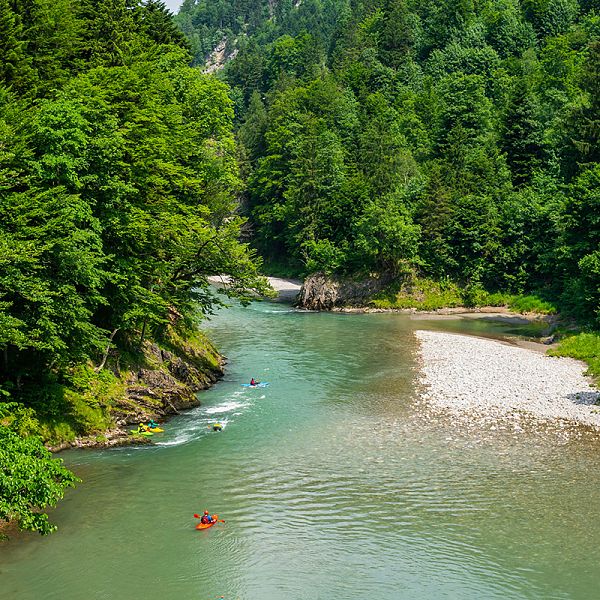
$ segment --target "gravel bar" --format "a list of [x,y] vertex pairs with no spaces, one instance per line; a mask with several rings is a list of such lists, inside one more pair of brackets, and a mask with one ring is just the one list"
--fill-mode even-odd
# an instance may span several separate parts
[[568,421],[600,429],[600,407],[594,403],[600,402],[600,392],[584,374],[587,365],[573,359],[551,356],[497,341],[462,335],[419,330],[415,334],[420,344],[422,399],[437,409],[492,419],[519,418],[525,414],[538,419]]

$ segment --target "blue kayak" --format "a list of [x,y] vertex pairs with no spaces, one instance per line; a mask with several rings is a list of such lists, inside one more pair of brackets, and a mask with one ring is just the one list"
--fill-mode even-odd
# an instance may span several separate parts
[[241,384],[242,387],[248,387],[252,388],[267,387],[269,384],[269,382],[259,382],[254,385],[252,385],[248,383]]

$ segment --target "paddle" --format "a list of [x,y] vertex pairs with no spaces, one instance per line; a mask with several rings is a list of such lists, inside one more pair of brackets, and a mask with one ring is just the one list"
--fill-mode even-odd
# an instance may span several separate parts
[[[203,517],[201,516],[202,515],[194,514],[194,518],[202,519],[201,518]],[[225,523],[225,521],[221,519],[217,519],[217,522]]]

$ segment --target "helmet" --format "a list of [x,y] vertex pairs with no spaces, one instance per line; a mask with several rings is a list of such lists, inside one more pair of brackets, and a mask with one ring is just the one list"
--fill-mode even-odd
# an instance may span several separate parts
[[207,515],[209,514],[209,511],[208,510],[204,510],[204,514]]

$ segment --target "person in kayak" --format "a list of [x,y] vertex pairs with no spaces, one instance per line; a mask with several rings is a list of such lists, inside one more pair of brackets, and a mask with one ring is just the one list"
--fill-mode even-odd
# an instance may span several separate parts
[[148,428],[147,426],[142,423],[139,423],[138,429],[138,433],[140,433],[147,432]]
[[152,419],[151,418],[148,424],[148,427],[151,429],[158,427],[158,423],[157,423]]
[[258,385],[259,382],[255,381],[254,377],[253,379],[252,377],[250,384],[252,386]]
[[209,524],[213,522],[213,520],[211,516],[208,511],[209,510],[205,510],[202,517],[201,518],[201,523],[204,524]]

